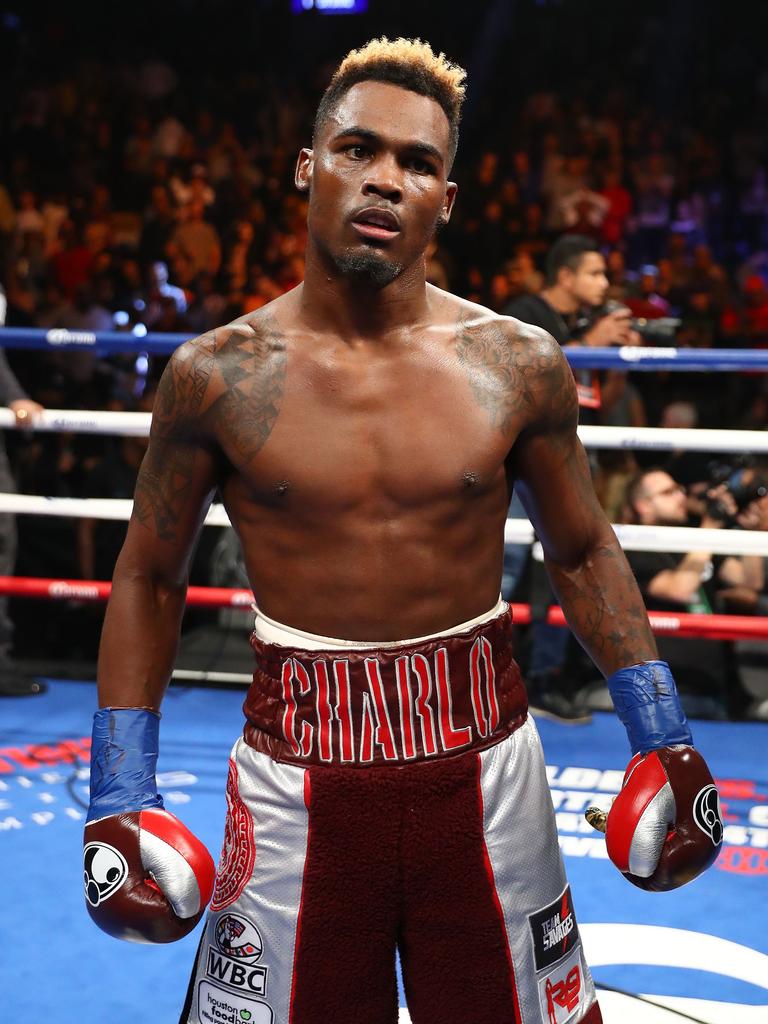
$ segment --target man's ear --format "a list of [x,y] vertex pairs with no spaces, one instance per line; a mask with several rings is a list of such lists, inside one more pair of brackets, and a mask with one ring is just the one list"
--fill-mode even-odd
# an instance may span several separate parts
[[443,207],[438,218],[438,223],[441,227],[446,225],[449,221],[455,201],[458,190],[458,184],[449,181],[446,184],[445,198]]
[[297,189],[302,192],[306,192],[310,190],[314,161],[313,149],[303,148],[298,157],[295,172],[295,184]]

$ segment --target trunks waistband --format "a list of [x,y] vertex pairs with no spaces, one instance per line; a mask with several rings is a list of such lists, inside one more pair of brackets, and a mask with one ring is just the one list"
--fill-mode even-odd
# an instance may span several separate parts
[[252,684],[246,697],[244,739],[250,746],[277,760],[304,765],[344,765],[356,767],[404,763],[450,756],[493,745],[520,726],[527,716],[527,698],[518,667],[512,655],[512,622],[506,607],[501,614],[468,630],[423,641],[407,642],[393,647],[310,650],[264,642],[255,633],[250,637],[256,663]]
[[507,610],[508,606],[500,596],[495,606],[486,612],[472,619],[436,633],[408,639],[387,642],[355,641],[339,639],[312,633],[278,622],[257,609],[253,633],[255,637],[265,643],[300,648],[306,651],[350,649],[362,649],[387,650],[420,644],[427,641],[461,633],[492,620]]

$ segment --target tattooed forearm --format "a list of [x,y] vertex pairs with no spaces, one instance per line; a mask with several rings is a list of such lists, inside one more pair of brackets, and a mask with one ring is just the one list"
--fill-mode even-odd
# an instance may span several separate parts
[[575,569],[567,570],[551,562],[546,563],[554,591],[558,596],[569,625],[587,652],[606,676],[624,666],[657,658],[657,650],[644,605],[630,568],[618,544],[607,543],[592,550]]
[[466,368],[475,400],[488,412],[492,425],[508,436],[523,427],[544,421],[556,428],[563,422],[575,420],[577,412],[572,376],[555,342],[545,333],[534,328],[513,329],[508,321],[489,319],[482,321],[460,321],[457,328],[457,355]]

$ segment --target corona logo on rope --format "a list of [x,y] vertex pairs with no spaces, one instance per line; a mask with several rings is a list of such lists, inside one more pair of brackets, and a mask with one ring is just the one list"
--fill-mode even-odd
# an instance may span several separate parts
[[57,346],[60,345],[77,345],[94,346],[97,342],[97,337],[95,333],[70,331],[65,329],[54,329],[47,331],[45,336],[49,345]]
[[75,584],[64,581],[56,581],[49,586],[48,593],[52,598],[97,599],[100,595],[100,591],[98,587],[94,585],[82,584]]

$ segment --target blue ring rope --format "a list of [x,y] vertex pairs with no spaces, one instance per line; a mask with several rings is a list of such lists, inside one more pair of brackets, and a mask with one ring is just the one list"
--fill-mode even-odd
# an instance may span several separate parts
[[[697,349],[613,347],[606,348],[568,347],[563,352],[573,368],[613,369],[645,371],[666,370],[685,372],[750,371],[768,372],[768,350],[738,349]],[[194,335],[183,333],[152,333],[141,334],[113,331],[94,332],[53,329],[6,327],[0,329],[0,347],[45,350],[71,349],[90,350],[101,356],[119,353],[145,352],[153,354],[168,355]]]

